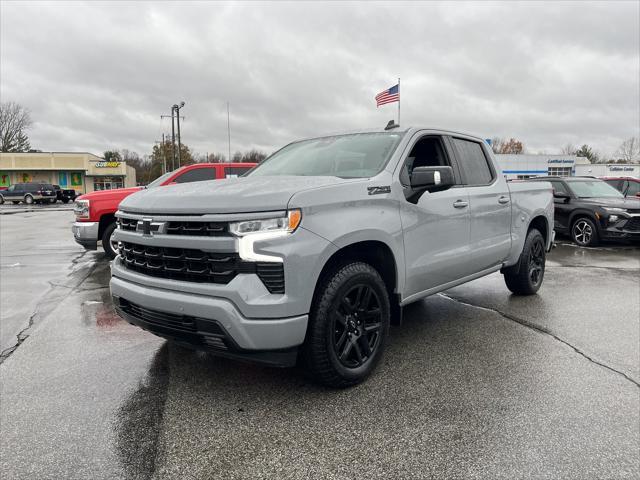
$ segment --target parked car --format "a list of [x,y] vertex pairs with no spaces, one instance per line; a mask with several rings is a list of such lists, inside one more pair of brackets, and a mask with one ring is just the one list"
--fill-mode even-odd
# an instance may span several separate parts
[[77,195],[75,189],[63,189],[58,185],[53,185],[56,192],[56,199],[66,204],[70,201],[74,201]]
[[527,180],[532,183],[538,181],[550,182],[554,189],[555,219],[554,227],[557,232],[569,235],[576,244],[583,246],[595,246],[602,240],[627,240],[636,241],[640,240],[640,199],[632,197],[625,198],[620,192],[603,180],[591,177],[541,177]]
[[640,197],[640,179],[632,177],[599,177],[604,181],[615,188],[622,193],[627,197]]
[[242,178],[142,191],[123,199],[117,216],[121,226],[116,232],[120,255],[112,262],[111,292],[116,309],[124,319],[157,335],[221,355],[285,366],[294,365],[299,353],[314,377],[321,383],[342,388],[362,381],[381,359],[391,318],[401,319],[401,307],[425,297],[500,270],[511,292],[528,295],[536,293],[544,280],[545,255],[553,241],[553,199],[550,184],[532,183],[509,185],[501,175],[490,148],[481,138],[445,131],[413,128],[398,130],[392,129],[309,139],[287,145]]
[[18,183],[11,185],[6,189],[0,192],[0,204],[2,204],[6,201],[11,201],[14,205],[23,202],[26,204],[41,203],[55,203],[56,195],[53,185],[44,183],[31,183]]
[[255,166],[255,163],[200,163],[182,167],[167,173],[152,182],[146,187],[137,187],[96,191],[77,197],[74,207],[76,221],[72,227],[75,240],[87,249],[96,250],[99,240],[108,258],[115,258],[117,246],[113,237],[116,226],[115,214],[121,201],[128,196],[145,188],[152,189],[156,187],[169,185],[235,177],[243,174]]

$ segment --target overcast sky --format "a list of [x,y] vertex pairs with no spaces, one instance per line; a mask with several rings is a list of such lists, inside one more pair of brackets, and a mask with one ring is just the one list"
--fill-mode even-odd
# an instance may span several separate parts
[[397,115],[397,103],[376,108],[373,96],[401,79],[402,124],[450,128],[490,137],[514,137],[523,140],[528,151],[554,153],[567,143],[589,144],[602,153],[611,154],[624,139],[640,134],[640,14],[638,1],[591,3],[395,3],[218,3],[172,4],[167,2],[84,4],[1,2],[0,93],[2,101],[15,101],[30,109],[34,124],[30,134],[32,147],[48,151],[88,151],[100,154],[105,150],[126,148],[146,155],[163,132],[170,132],[170,120],[160,121],[174,103],[185,100],[182,140],[198,153],[227,151],[227,100],[231,106],[231,150],[258,148],[269,152],[294,139],[335,131],[381,126]]

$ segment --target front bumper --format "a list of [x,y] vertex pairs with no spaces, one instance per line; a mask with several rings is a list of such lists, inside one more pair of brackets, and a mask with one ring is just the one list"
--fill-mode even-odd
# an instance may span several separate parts
[[74,222],[72,226],[72,232],[73,232],[75,241],[89,250],[96,250],[98,241],[99,223],[97,222]]
[[198,349],[209,350],[219,355],[255,361],[280,366],[290,366],[295,364],[297,348],[304,340],[309,315],[280,318],[246,318],[229,299],[188,293],[145,286],[117,277],[112,277],[110,285],[114,303],[119,315],[131,323],[162,337],[170,339]]
[[599,233],[600,237],[605,240],[640,241],[640,214],[632,214],[634,215],[620,216],[619,221],[611,222],[607,219],[603,218],[600,223],[600,229]]

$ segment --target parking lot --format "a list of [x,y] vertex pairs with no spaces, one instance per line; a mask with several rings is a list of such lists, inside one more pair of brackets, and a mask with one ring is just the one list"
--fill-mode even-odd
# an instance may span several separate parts
[[545,283],[536,297],[511,296],[498,273],[409,306],[403,324],[392,328],[384,360],[368,382],[347,390],[329,390],[313,384],[298,369],[276,369],[231,361],[178,347],[130,325],[115,316],[108,293],[109,265],[101,252],[87,252],[72,241],[70,206],[27,208],[3,205],[0,219],[2,303],[0,440],[2,473],[5,478],[636,478],[640,475],[640,248],[616,245],[590,249],[578,248],[563,240],[548,257]]

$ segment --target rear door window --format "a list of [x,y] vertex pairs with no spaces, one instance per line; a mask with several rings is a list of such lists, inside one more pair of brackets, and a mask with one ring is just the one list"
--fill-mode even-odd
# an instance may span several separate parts
[[187,171],[176,178],[173,182],[180,183],[186,183],[202,181],[212,180],[216,179],[216,173],[214,167],[205,167],[201,168],[195,168]]
[[479,185],[488,185],[493,181],[494,177],[492,170],[489,165],[489,162],[480,143],[464,139],[456,138],[451,138],[457,154],[459,166],[462,173],[465,184],[470,186]]

